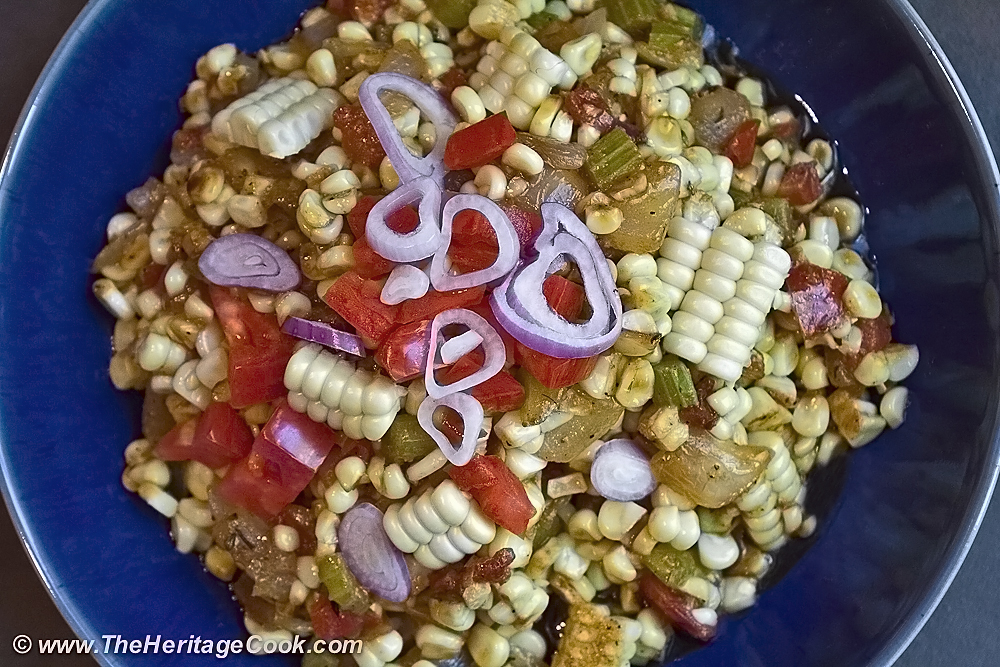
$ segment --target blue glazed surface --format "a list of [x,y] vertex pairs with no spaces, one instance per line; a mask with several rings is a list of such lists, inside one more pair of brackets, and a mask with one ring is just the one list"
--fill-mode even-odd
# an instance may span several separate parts
[[[811,550],[748,612],[724,622],[719,641],[676,662],[685,667],[723,665],[783,667],[888,665],[932,608],[964,553],[994,479],[996,459],[996,196],[994,174],[932,47],[922,41],[897,2],[786,0],[702,0],[693,3],[723,35],[735,39],[743,54],[809,103],[834,138],[867,207],[869,240],[879,261],[881,287],[897,318],[897,338],[921,345],[922,364],[908,383],[914,399],[907,424],[850,457],[842,496]],[[104,223],[123,203],[123,193],[165,167],[169,133],[181,122],[176,106],[198,54],[228,40],[250,51],[282,37],[307,3],[295,0],[146,3],[100,0],[90,5],[47,72],[6,162],[0,193],[0,452],[8,504],[59,606],[80,635],[103,643],[102,636],[227,639],[243,636],[238,612],[225,587],[203,572],[195,559],[175,553],[162,518],[120,487],[121,450],[138,432],[139,401],[114,391],[106,377],[111,321],[90,295],[87,268],[103,242]],[[108,665],[201,665],[210,660],[203,656],[102,655]],[[281,659],[227,658],[227,664],[285,664]]]

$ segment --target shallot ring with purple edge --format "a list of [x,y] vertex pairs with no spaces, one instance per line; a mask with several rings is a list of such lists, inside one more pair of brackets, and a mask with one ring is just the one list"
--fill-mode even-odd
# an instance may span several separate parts
[[[422,177],[405,183],[377,202],[368,214],[365,235],[372,249],[387,260],[399,263],[417,262],[431,256],[441,247],[443,237],[437,222],[441,208],[442,191],[439,185],[430,178]],[[416,228],[408,234],[399,234],[388,227],[387,217],[399,209],[418,202],[418,223]]]
[[411,580],[408,567],[402,554],[389,538],[383,526],[383,513],[370,503],[360,503],[352,508],[344,515],[337,532],[338,541],[346,566],[362,586],[387,601],[401,603],[409,597],[411,589]]
[[[434,88],[406,75],[389,72],[371,74],[364,81],[359,90],[359,100],[401,182],[406,183],[422,177],[430,178],[440,186],[443,182],[446,170],[443,163],[446,140],[453,132],[457,121],[448,104]],[[419,158],[413,155],[402,142],[394,123],[378,95],[385,91],[392,91],[408,97],[434,125],[437,139],[435,146],[429,154]]]
[[292,290],[300,284],[301,276],[298,266],[284,250],[263,238],[250,233],[238,233],[223,236],[209,243],[199,258],[198,266],[206,280],[216,285],[242,287],[277,292]]
[[627,439],[615,439],[607,442],[598,449],[594,457],[590,473],[591,482],[598,493],[606,499],[623,502],[641,500],[653,492],[658,484],[652,471],[647,454],[635,443]]
[[[506,357],[506,350],[501,337],[487,321],[474,312],[464,309],[451,309],[438,314],[431,322],[429,351],[425,371],[425,384],[428,397],[435,399],[440,399],[452,394],[468,390],[490,379],[502,370]],[[441,329],[452,324],[462,324],[478,334],[483,339],[481,345],[485,352],[485,359],[482,368],[465,378],[444,386],[439,385],[433,375],[437,360]]]
[[[455,466],[466,465],[474,457],[484,415],[483,407],[474,397],[463,393],[451,393],[438,400],[427,396],[420,405],[417,416],[419,424],[433,439],[447,459]],[[433,421],[434,412],[440,407],[448,407],[459,413],[463,421],[463,431],[462,442],[458,448],[454,447],[447,436],[439,430]]]
[[[591,232],[570,210],[560,204],[546,203],[541,206],[543,229],[534,245],[538,255],[535,260],[516,269],[490,295],[491,307],[501,326],[521,343],[538,352],[558,358],[586,358],[605,351],[613,345],[621,332],[622,304],[606,261]],[[582,324],[569,322],[553,310],[543,293],[543,284],[560,260],[567,258],[575,261],[583,279],[584,290],[592,312],[590,319]]]
[[337,329],[325,323],[294,317],[288,317],[282,325],[281,330],[285,333],[296,338],[320,344],[326,347],[360,357],[366,357],[365,346],[360,336]]
[[[520,245],[516,230],[508,217],[498,205],[488,198],[473,194],[458,194],[449,199],[442,210],[441,245],[433,257],[430,266],[430,279],[435,289],[442,292],[469,288],[485,284],[502,278],[516,267],[520,252]],[[495,232],[499,248],[497,257],[493,264],[487,268],[456,275],[451,273],[447,265],[447,252],[450,246],[454,218],[464,210],[473,210],[484,216]]]

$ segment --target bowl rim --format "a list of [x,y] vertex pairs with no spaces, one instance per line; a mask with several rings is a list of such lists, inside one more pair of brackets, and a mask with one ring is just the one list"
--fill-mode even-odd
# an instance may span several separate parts
[[[908,647],[938,606],[961,567],[974,541],[989,505],[1000,470],[1000,426],[994,413],[993,430],[987,463],[989,467],[982,470],[954,539],[944,552],[942,567],[909,617],[896,628],[869,664],[873,667],[890,667]],[[922,56],[934,78],[948,89],[952,111],[961,117],[962,133],[972,149],[972,157],[978,167],[977,175],[984,192],[990,195],[982,203],[995,231],[1000,237],[1000,171],[986,132],[964,86],[947,56],[927,25],[908,0],[885,0],[911,38],[919,45],[923,45]],[[0,163],[0,212],[4,207],[9,191],[9,177],[24,147],[22,138],[32,125],[38,100],[49,93],[55,72],[67,66],[74,46],[109,0],[89,0],[71,24],[47,61],[23,106]],[[57,593],[53,575],[48,572],[36,553],[40,546],[32,527],[22,520],[22,506],[14,496],[8,480],[13,465],[6,452],[4,433],[0,423],[0,489],[15,530],[30,561],[50,598],[75,634],[82,638],[87,624],[78,616],[76,608],[63,596]],[[105,667],[116,667],[103,652],[93,656]]]

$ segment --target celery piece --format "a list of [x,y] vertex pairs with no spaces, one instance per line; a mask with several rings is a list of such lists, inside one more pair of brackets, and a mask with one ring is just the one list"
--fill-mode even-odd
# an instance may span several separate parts
[[569,503],[569,498],[565,497],[549,501],[544,505],[538,522],[529,530],[533,530],[532,543],[535,550],[539,549],[552,538],[559,534],[562,527],[562,521],[559,515],[559,509]]
[[640,32],[662,16],[661,12],[663,5],[660,0],[611,0],[606,7],[608,11],[608,20],[629,32]]
[[559,20],[559,17],[547,11],[543,11],[532,15],[525,20],[527,24],[538,31],[553,22]]
[[317,558],[317,565],[320,579],[327,589],[330,600],[336,602],[340,608],[355,613],[363,613],[372,603],[366,590],[362,587],[348,568],[341,554],[338,553]]
[[718,535],[727,535],[732,531],[734,522],[736,518],[739,514],[739,510],[734,506],[730,505],[719,509],[710,509],[703,507],[696,508],[702,532]]
[[668,43],[666,36],[661,43],[663,48],[657,47],[650,43],[637,41],[634,45],[637,51],[638,57],[642,62],[671,70],[685,67],[699,69],[704,65],[704,55],[700,39],[696,39],[689,37],[683,37]]
[[784,239],[789,242],[793,240],[798,227],[798,223],[794,218],[791,205],[787,199],[776,197],[767,197],[762,200],[759,205],[762,210],[774,219],[778,227],[781,231]]
[[446,26],[453,29],[459,29],[468,25],[468,18],[471,11],[477,4],[477,0],[429,0],[425,3],[434,16]]
[[698,398],[690,371],[685,363],[675,355],[666,355],[660,363],[654,365],[654,402],[661,407],[667,407],[671,406],[679,408],[693,407],[698,404]]
[[402,413],[397,415],[382,441],[384,454],[388,462],[401,464],[411,462],[422,458],[436,449],[437,445],[428,433],[420,426],[417,417],[406,413]]
[[585,167],[590,177],[601,190],[607,189],[638,171],[643,165],[642,157],[633,141],[622,128],[618,127],[603,136],[589,148]]
[[686,551],[680,551],[666,543],[659,543],[649,555],[642,556],[642,561],[645,566],[664,583],[678,590],[690,579],[694,577],[700,577],[705,578],[709,572],[703,567],[698,558],[696,549],[690,549]]

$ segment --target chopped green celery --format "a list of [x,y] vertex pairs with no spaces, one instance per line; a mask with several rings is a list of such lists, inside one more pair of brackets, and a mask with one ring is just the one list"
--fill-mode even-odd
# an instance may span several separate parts
[[429,0],[425,3],[434,16],[446,26],[453,29],[459,29],[468,25],[468,18],[471,11],[477,4],[477,0]]
[[330,600],[336,602],[341,609],[355,613],[363,613],[372,603],[366,590],[362,587],[348,568],[341,554],[338,553],[321,557],[316,560],[320,579],[327,589]]
[[525,400],[520,410],[523,424],[527,426],[539,424],[554,411],[556,410],[566,393],[567,388],[555,389],[550,389],[546,387],[531,374],[522,369],[518,377],[525,389]]
[[745,192],[735,188],[730,188],[729,195],[733,198],[735,210],[756,204],[758,200],[753,192]]
[[553,22],[559,20],[559,17],[547,11],[543,11],[532,15],[525,20],[528,25],[537,30],[541,29]]
[[685,67],[698,69],[704,65],[704,55],[700,38],[678,35],[669,32],[669,28],[665,28],[663,32],[651,34],[650,42],[634,42],[640,60],[645,63],[673,70]]
[[662,408],[671,406],[679,408],[692,407],[698,404],[698,398],[690,371],[685,363],[675,355],[666,355],[661,362],[653,366],[655,380],[653,401]]
[[659,543],[649,555],[642,556],[642,561],[645,566],[664,583],[678,590],[690,579],[694,577],[706,578],[709,573],[699,561],[696,549],[680,551],[666,543]]
[[640,32],[654,21],[662,17],[661,11],[664,4],[659,0],[610,0],[606,6],[608,13],[608,20],[629,32]]
[[702,533],[703,532],[718,535],[724,535],[729,534],[732,530],[734,520],[740,511],[734,506],[730,505],[719,509],[712,509],[701,507],[696,508]]
[[585,167],[589,175],[599,189],[604,190],[637,172],[643,165],[642,157],[635,144],[623,129],[619,127],[604,135],[588,149],[587,159]]
[[793,239],[798,225],[794,218],[791,205],[787,199],[779,197],[767,197],[762,200],[759,205],[762,210],[774,219],[785,240],[790,241]]
[[437,448],[435,441],[420,425],[416,417],[407,413],[402,413],[397,415],[382,441],[385,456],[388,462],[401,464],[417,460],[422,458]]
[[535,531],[532,539],[533,549],[537,550],[559,533],[562,527],[562,521],[559,515],[560,508],[569,502],[569,497],[564,497],[549,501],[544,505],[538,521],[530,530]]

